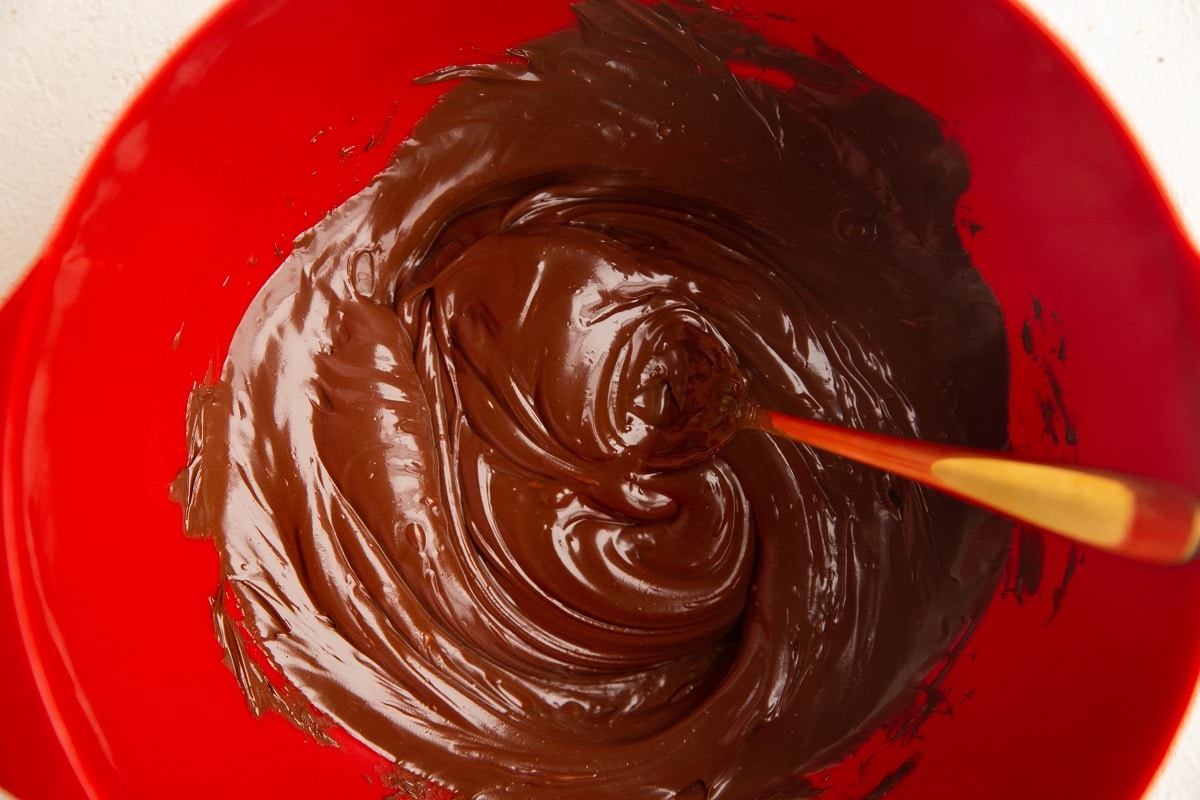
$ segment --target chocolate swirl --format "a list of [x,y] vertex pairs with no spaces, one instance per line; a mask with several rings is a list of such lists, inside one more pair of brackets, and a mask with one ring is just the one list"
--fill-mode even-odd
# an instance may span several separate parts
[[304,721],[311,707],[405,768],[473,798],[766,797],[795,789],[804,773],[833,761],[905,702],[923,673],[969,625],[990,595],[1007,542],[1002,524],[897,479],[755,432],[739,433],[712,458],[692,424],[694,395],[723,364],[736,364],[755,403],[867,429],[989,448],[1004,444],[1006,359],[998,307],[956,239],[953,211],[968,176],[965,159],[926,111],[865,77],[828,51],[815,58],[771,46],[722,13],[614,0],[587,0],[577,7],[580,26],[525,45],[508,60],[441,71],[432,80],[458,80],[372,184],[304,236],[237,328],[220,382],[197,388],[189,411],[193,462],[186,473],[188,529],[215,536],[231,606],[218,602],[218,628],[248,697]]

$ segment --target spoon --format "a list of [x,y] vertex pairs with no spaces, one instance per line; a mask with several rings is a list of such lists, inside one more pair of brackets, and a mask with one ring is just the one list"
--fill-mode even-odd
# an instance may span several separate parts
[[1165,482],[1106,470],[1033,461],[1004,453],[961,448],[864,432],[760,409],[749,426],[778,435],[908,478],[999,514],[1114,553],[1154,563],[1177,564],[1192,559],[1200,548],[1200,502],[1186,490]]
[[702,451],[711,456],[739,430],[754,429],[777,435],[907,478],[1014,520],[1127,557],[1160,564],[1178,564],[1191,560],[1200,548],[1200,501],[1187,490],[1169,483],[1108,470],[1033,461],[1006,453],[943,445],[856,430],[760,408],[749,398],[743,379],[725,353],[715,357],[711,352],[697,363],[684,393],[693,448],[700,434]]

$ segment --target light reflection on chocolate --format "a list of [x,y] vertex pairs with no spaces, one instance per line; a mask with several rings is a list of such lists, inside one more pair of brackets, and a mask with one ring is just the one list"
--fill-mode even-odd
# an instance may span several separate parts
[[999,308],[956,238],[953,209],[969,177],[965,158],[928,113],[824,50],[816,58],[773,47],[722,12],[617,0],[587,0],[576,7],[580,26],[524,45],[510,59],[444,70],[430,80],[457,81],[374,182],[306,234],[245,315],[219,381],[196,388],[189,410],[191,461],[176,486],[191,534],[214,536],[230,603],[216,603],[218,629],[248,698],[314,728],[312,708],[408,770],[473,798],[763,798],[798,790],[804,774],[834,761],[909,700],[917,683],[991,598],[1009,541],[1005,524],[906,482],[754,431],[739,434],[713,458],[692,458],[685,397],[699,369],[735,362],[757,404],[866,429],[984,448],[1005,444],[1007,358]]

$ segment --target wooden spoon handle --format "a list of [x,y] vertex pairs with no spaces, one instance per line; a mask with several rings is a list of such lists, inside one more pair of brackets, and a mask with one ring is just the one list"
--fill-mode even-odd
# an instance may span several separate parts
[[761,416],[757,427],[916,481],[1006,516],[1096,547],[1155,563],[1181,563],[1194,557],[1200,549],[1200,503],[1192,494],[1175,485],[1109,471],[1035,462],[1001,454],[952,447],[851,430],[823,423],[768,411]]

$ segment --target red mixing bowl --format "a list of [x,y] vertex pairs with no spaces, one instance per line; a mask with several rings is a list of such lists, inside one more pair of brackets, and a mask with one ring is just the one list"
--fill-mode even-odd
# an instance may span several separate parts
[[[360,745],[321,746],[277,716],[252,717],[212,635],[209,606],[218,570],[212,544],[186,539],[166,488],[186,459],[183,412],[191,386],[220,365],[232,333],[253,295],[290,250],[293,238],[367,183],[442,89],[411,82],[439,67],[491,53],[574,22],[563,1],[399,3],[394,0],[235,0],[189,41],[150,83],[104,144],[37,265],[0,314],[0,508],[8,567],[0,602],[0,654],[7,663],[1,780],[25,798],[385,797],[386,765]],[[1020,453],[1158,476],[1200,490],[1200,265],[1132,143],[1078,70],[1023,13],[998,0],[824,3],[742,0],[774,41],[810,51],[815,33],[871,75],[937,113],[970,156],[974,179],[960,211],[964,242],[1005,309],[1013,359],[1011,440]],[[815,777],[829,798],[856,797],[895,783],[887,798],[1134,798],[1143,790],[1169,743],[1200,671],[1200,565],[1157,569],[1018,530],[1021,554],[1044,548],[1041,571],[1015,556],[999,593],[958,659],[926,687],[930,718],[919,729],[883,729],[843,766]]]

